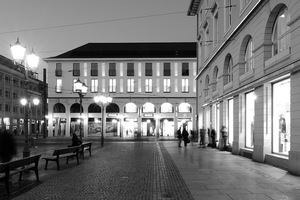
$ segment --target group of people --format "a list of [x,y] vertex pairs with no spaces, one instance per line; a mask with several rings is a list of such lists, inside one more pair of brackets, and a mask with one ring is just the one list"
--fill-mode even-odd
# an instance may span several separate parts
[[[183,129],[181,133],[181,127],[177,130],[178,146],[179,147],[181,147],[182,139],[184,142],[184,146],[186,147],[189,142],[190,144],[189,136],[188,132],[185,127]],[[223,124],[220,131],[222,136],[223,142],[222,141],[223,146],[221,148],[222,150],[226,150],[228,141],[228,134],[227,127],[224,125]],[[210,132],[210,129],[208,129],[208,136],[211,137],[211,143],[210,143],[207,145],[213,148],[217,148],[216,139],[216,132],[213,128]],[[205,147],[205,132],[201,132],[200,130],[200,145],[201,147]],[[194,139],[194,135],[192,135],[193,137]],[[192,132],[193,134],[193,131]]]

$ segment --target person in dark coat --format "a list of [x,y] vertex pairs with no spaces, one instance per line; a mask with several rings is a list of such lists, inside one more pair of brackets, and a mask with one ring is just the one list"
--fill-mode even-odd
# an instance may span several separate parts
[[178,147],[181,147],[182,137],[181,130],[181,126],[177,131],[178,145]]
[[187,145],[187,143],[189,143],[188,135],[189,135],[186,129],[187,128],[183,128],[182,135],[184,143],[185,148]]
[[72,140],[72,145],[70,146],[77,146],[81,144],[82,143],[75,133],[73,133]]
[[222,125],[221,132],[223,140],[223,146],[222,150],[226,150],[227,145],[228,141],[228,131],[226,126],[224,125]]
[[213,129],[211,130],[211,134],[212,146],[210,147],[215,148],[216,148],[216,137],[215,139],[216,135],[215,129]]
[[12,160],[13,156],[17,154],[16,145],[16,143],[13,134],[10,134],[8,130],[6,130],[2,133],[0,133],[0,158],[2,163],[8,162]]

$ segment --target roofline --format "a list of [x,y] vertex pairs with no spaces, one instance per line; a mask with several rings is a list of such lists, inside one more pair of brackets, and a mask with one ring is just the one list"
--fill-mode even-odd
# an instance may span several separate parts
[[49,61],[53,61],[57,60],[62,61],[89,61],[93,60],[106,61],[110,61],[114,60],[119,61],[132,61],[137,60],[141,61],[146,60],[181,60],[195,60],[198,58],[196,57],[182,57],[171,58],[173,57],[167,58],[54,58],[50,57],[52,58],[45,58],[42,60],[46,62]]

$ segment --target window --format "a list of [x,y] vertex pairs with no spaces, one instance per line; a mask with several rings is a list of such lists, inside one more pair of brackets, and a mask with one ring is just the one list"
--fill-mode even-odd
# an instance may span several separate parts
[[17,99],[18,97],[18,93],[14,92],[13,93],[13,99]]
[[152,79],[146,79],[145,82],[145,92],[147,93],[151,93],[152,91]]
[[245,73],[246,73],[253,70],[254,67],[253,62],[253,45],[252,38],[250,39],[249,40],[247,44],[245,55]]
[[231,56],[230,54],[226,56],[225,62],[224,77],[224,85],[231,83],[233,80],[232,67],[233,69],[233,61]]
[[272,148],[273,153],[283,154],[284,155],[288,155],[288,154],[290,150],[291,130],[290,125],[291,121],[290,116],[290,98],[291,94],[290,92],[291,88],[290,83],[290,79],[285,79],[272,85],[272,91],[273,97],[272,95],[273,103],[272,101],[273,111],[273,126],[272,139],[273,143]]
[[225,0],[225,9],[224,7],[225,13],[224,11],[225,15],[225,32],[231,27],[232,21],[232,9],[233,5],[232,4],[232,0]]
[[109,79],[109,92],[114,93],[116,92],[116,79]]
[[98,92],[98,80],[96,79],[91,79],[91,92],[93,93]]
[[255,100],[256,96],[255,96],[254,92],[250,92],[246,94],[246,106],[245,111],[246,111],[245,115],[245,119],[246,125],[245,123],[246,131],[246,142],[245,144],[247,148],[253,148],[254,142],[254,125],[255,107]]
[[5,96],[6,98],[10,98],[11,96],[11,92],[6,90],[5,92]]
[[13,79],[13,85],[16,87],[20,86],[19,85],[19,80],[17,79]]
[[6,112],[10,112],[10,110],[11,106],[9,104],[5,104],[5,110]]
[[134,63],[127,63],[127,76],[134,76]]
[[218,9],[216,3],[215,6],[214,5],[212,12],[213,10],[213,44],[215,47],[218,43]]
[[128,79],[127,82],[127,92],[129,93],[134,92],[134,79]]
[[166,93],[170,93],[171,92],[170,79],[164,79],[164,92]]
[[218,91],[217,90],[218,76],[218,70],[219,72],[217,65],[214,69],[213,73],[212,84],[212,92]]
[[109,63],[109,76],[116,76],[116,63]]
[[184,93],[188,93],[189,91],[189,80],[187,79],[182,79],[182,92]]
[[273,56],[278,54],[279,53],[289,49],[290,47],[290,34],[289,27],[287,24],[290,20],[290,16],[288,12],[288,10],[286,7],[280,11],[278,15],[273,28],[272,37],[272,54]]
[[61,77],[62,75],[62,63],[56,63],[55,76]]
[[91,63],[91,76],[98,76],[98,63]]
[[18,106],[13,106],[13,112],[16,113],[18,112]]
[[9,76],[5,76],[5,83],[9,85],[11,84],[11,77]]
[[210,80],[209,76],[207,74],[205,81],[204,95],[205,97],[208,96],[209,92],[209,88]]
[[211,40],[210,42],[209,33],[209,27],[207,21],[204,26],[204,57],[205,55],[204,59],[206,60],[209,56],[209,47]]
[[146,63],[145,66],[145,76],[152,76],[152,63]]
[[56,82],[56,88],[55,88],[57,93],[61,93],[62,91],[62,79],[57,79]]
[[189,76],[189,63],[182,63],[182,76]]
[[73,63],[73,76],[80,76],[80,63]]
[[170,63],[164,63],[164,76],[171,76],[171,72]]

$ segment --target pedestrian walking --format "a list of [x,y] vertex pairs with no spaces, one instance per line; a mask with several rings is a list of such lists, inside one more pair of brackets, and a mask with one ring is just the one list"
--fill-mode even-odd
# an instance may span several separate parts
[[181,126],[177,131],[178,145],[178,147],[181,147],[182,137],[181,130]]
[[189,135],[186,129],[187,128],[183,128],[182,135],[184,143],[185,148],[187,146],[187,142],[188,144],[190,142],[188,138],[188,134]]
[[2,163],[8,162],[12,160],[13,156],[17,154],[16,147],[16,143],[13,134],[11,134],[8,130],[4,130],[4,132],[2,133],[0,133],[0,158]]
[[223,146],[222,150],[226,150],[227,146],[228,138],[228,134],[227,127],[224,125],[222,125],[221,132],[223,140]]
[[216,138],[215,140],[216,134],[215,129],[212,129],[211,132],[211,137],[212,143],[211,147],[214,148],[216,148]]

